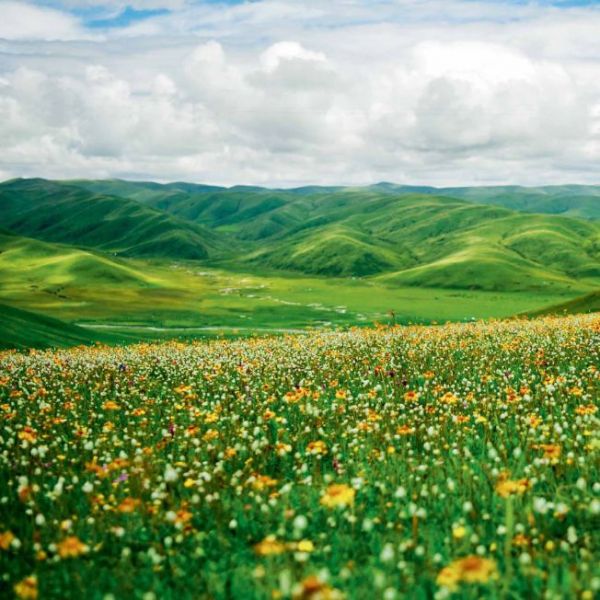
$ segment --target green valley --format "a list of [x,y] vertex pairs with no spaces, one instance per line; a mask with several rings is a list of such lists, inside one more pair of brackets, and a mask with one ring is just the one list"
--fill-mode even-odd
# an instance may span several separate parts
[[[437,190],[381,184],[364,188],[332,188],[312,187],[284,190],[240,186],[229,188],[182,183],[164,184],[113,180],[61,182],[37,179],[7,181],[0,188],[0,303],[60,320],[67,327],[77,327],[72,339],[108,341],[170,337],[259,334],[317,327],[364,325],[379,322],[434,322],[506,317],[575,302],[585,313],[587,304],[575,299],[592,295],[600,288],[600,225],[587,199],[594,198],[598,188],[589,187],[572,193],[565,214],[532,213],[542,200],[571,194],[570,189],[530,188]],[[7,327],[1,332],[5,346],[12,339]],[[520,200],[535,197],[537,203]]]

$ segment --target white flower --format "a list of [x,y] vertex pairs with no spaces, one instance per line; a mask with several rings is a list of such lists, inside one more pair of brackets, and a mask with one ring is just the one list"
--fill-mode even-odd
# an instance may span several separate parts
[[177,470],[170,465],[167,465],[165,469],[163,477],[166,483],[167,482],[173,482],[177,480],[179,475]]
[[293,522],[293,528],[299,531],[303,531],[308,525],[308,521],[306,517],[302,515],[297,515],[299,516],[296,516]]
[[386,544],[385,544],[380,554],[380,560],[383,562],[390,562],[394,557],[394,549],[392,544],[388,543]]
[[404,487],[400,486],[401,487],[398,487],[395,493],[395,497],[398,498],[404,498],[406,495],[406,490]]

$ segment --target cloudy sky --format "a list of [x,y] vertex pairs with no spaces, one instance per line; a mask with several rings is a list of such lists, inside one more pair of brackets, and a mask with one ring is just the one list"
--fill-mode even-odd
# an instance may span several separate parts
[[309,183],[366,184],[383,180],[438,185],[516,183],[600,183],[600,0],[259,0],[251,1],[187,0],[0,0],[0,179],[25,176],[185,180],[221,184],[295,185]]

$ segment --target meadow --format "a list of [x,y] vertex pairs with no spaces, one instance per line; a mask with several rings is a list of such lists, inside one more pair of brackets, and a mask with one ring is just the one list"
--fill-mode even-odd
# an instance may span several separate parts
[[0,405],[3,427],[0,436],[0,588],[2,597],[122,599],[217,598],[330,600],[344,598],[576,598],[591,600],[600,594],[598,550],[600,504],[598,402],[600,387],[600,319],[595,315],[428,326],[386,326],[242,340],[84,347],[0,354]]

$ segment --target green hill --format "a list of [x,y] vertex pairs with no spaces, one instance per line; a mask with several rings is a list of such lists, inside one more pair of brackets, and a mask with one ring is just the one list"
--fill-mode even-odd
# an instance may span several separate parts
[[[272,207],[272,202],[281,205],[303,197],[326,196],[348,190],[339,186],[308,186],[283,190],[244,186],[235,186],[231,188],[184,183],[157,184],[152,182],[130,182],[118,180],[103,181],[86,181],[70,182],[95,192],[134,199],[166,210],[187,219],[209,222],[214,214],[208,206],[226,199],[228,207],[220,206],[219,211],[225,209],[228,217],[237,220],[236,214],[241,200],[244,210],[258,203],[261,211]],[[360,189],[364,193],[371,192],[396,196],[413,194],[448,197],[477,204],[488,204],[528,213],[552,214],[592,220],[600,219],[600,185],[563,185],[534,187],[514,186],[483,186],[438,188],[429,186],[410,186],[384,182]]]
[[[384,183],[365,188],[324,188],[316,186],[287,190],[268,189],[244,186],[221,188],[176,183],[163,185],[141,182],[77,182],[91,190],[123,195],[236,239],[241,246],[221,258],[226,268],[279,270],[313,275],[332,276],[379,277],[389,285],[513,291],[541,290],[591,290],[600,282],[600,223],[550,214],[530,214],[525,211],[544,208],[544,212],[583,213],[592,218],[595,204],[585,199],[600,193],[600,188],[592,186],[563,186],[544,188],[499,187],[493,188],[452,188],[410,187]],[[568,211],[560,198],[570,197]],[[519,211],[496,204],[511,204]]]
[[557,315],[600,312],[600,289],[588,294],[581,296],[570,301],[552,305],[538,310],[527,313],[528,316]]
[[183,221],[163,212],[124,198],[94,193],[72,185],[38,179],[21,180],[17,179],[0,184],[0,221],[3,227],[15,233],[51,242],[65,243],[112,252],[125,256],[148,256],[190,259],[204,259],[220,245],[217,236],[199,225]]
[[[309,187],[287,190],[242,186],[227,188],[183,183],[159,184],[150,182],[98,181],[49,182],[42,180],[16,180],[0,185],[0,215],[6,228],[30,237],[100,249],[126,257],[152,256],[173,259],[201,259],[226,270],[336,277],[376,277],[383,285],[503,291],[574,293],[591,291],[600,285],[600,222],[557,215],[522,212],[537,198],[561,211],[560,197],[590,198],[599,190],[593,186],[565,186],[546,188],[449,188],[441,191],[426,186],[415,188],[384,183],[364,188]],[[494,204],[500,198],[510,198],[523,209],[518,211]],[[127,277],[126,271],[112,272],[105,277]]]
[[62,245],[53,244],[0,231],[0,289],[8,287],[19,279],[43,282],[48,290],[64,288],[74,284],[96,286],[104,285],[151,287],[154,283],[154,278],[133,267],[130,263],[102,254]]
[[20,349],[29,348],[64,347],[82,344],[90,344],[96,341],[104,341],[104,335],[90,332],[83,328],[63,322],[57,319],[2,304],[0,304],[0,349]]

